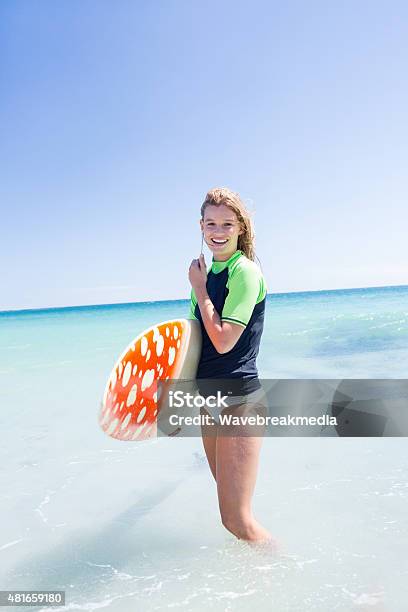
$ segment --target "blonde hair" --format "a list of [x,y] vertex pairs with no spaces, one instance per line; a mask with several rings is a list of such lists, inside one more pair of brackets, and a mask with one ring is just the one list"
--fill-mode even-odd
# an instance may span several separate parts
[[227,188],[214,188],[208,192],[201,207],[201,216],[203,220],[206,207],[210,205],[220,206],[225,205],[229,207],[236,215],[243,233],[238,236],[238,249],[241,250],[248,259],[255,261],[255,235],[252,221],[250,214],[238,193],[233,192]]

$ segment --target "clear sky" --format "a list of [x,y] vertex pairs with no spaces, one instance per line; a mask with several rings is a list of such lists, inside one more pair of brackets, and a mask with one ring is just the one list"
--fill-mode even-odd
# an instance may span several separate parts
[[408,5],[407,1],[307,1],[83,0],[2,0],[0,4],[0,137],[1,275],[0,309],[6,309],[184,298],[189,297],[188,265],[200,252],[199,209],[208,188],[225,185],[240,193],[254,213],[258,251],[270,292],[407,284],[408,124]]

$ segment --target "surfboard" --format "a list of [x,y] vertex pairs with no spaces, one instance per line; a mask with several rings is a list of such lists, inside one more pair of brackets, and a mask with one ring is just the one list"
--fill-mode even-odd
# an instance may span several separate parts
[[139,441],[157,437],[157,415],[160,408],[157,385],[159,380],[195,379],[201,351],[201,329],[198,321],[183,319],[177,319],[160,323],[149,328],[137,336],[125,349],[115,364],[105,388],[98,422],[106,434],[116,439],[130,441]]

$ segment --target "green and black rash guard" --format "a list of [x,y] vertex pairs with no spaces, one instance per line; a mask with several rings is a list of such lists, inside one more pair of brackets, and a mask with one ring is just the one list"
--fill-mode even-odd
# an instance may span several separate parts
[[235,346],[228,353],[221,354],[217,352],[210,339],[204,326],[194,290],[191,290],[190,319],[196,319],[200,322],[202,334],[202,350],[197,373],[197,379],[234,379],[233,395],[245,395],[260,388],[256,363],[264,322],[265,305],[267,290],[264,278],[258,266],[244,255],[239,249],[226,261],[213,261],[208,271],[206,287],[209,296],[222,321],[232,322],[245,328]]

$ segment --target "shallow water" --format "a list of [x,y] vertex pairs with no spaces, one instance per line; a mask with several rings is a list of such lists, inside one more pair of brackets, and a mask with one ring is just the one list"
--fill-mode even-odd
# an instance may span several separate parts
[[[212,610],[337,611],[404,612],[408,594],[407,530],[408,462],[405,438],[265,438],[254,504],[256,515],[280,540],[285,551],[277,556],[235,540],[220,524],[215,488],[199,439],[166,439],[128,444],[107,438],[97,427],[97,412],[104,384],[117,355],[134,335],[152,323],[185,314],[187,303],[171,302],[141,305],[74,309],[0,315],[1,432],[0,589],[64,589],[67,594],[65,609],[78,610]],[[399,288],[269,297],[267,322],[259,363],[262,377],[406,377],[408,358],[408,288]]]
[[272,530],[285,549],[279,556],[239,543],[219,525],[215,488],[201,455],[198,439],[163,440],[130,445],[121,452],[107,449],[40,461],[35,465],[22,465],[15,475],[15,486],[3,504],[3,557],[9,569],[0,576],[3,588],[55,588],[67,590],[67,609],[160,610],[168,607],[189,610],[247,610],[251,605],[266,611],[273,602],[273,610],[361,610],[364,602],[380,602],[382,592],[386,607],[377,609],[397,611],[406,609],[407,541],[408,463],[404,439],[381,439],[299,438],[283,439],[269,438],[264,441],[259,479],[254,504],[257,516]]

